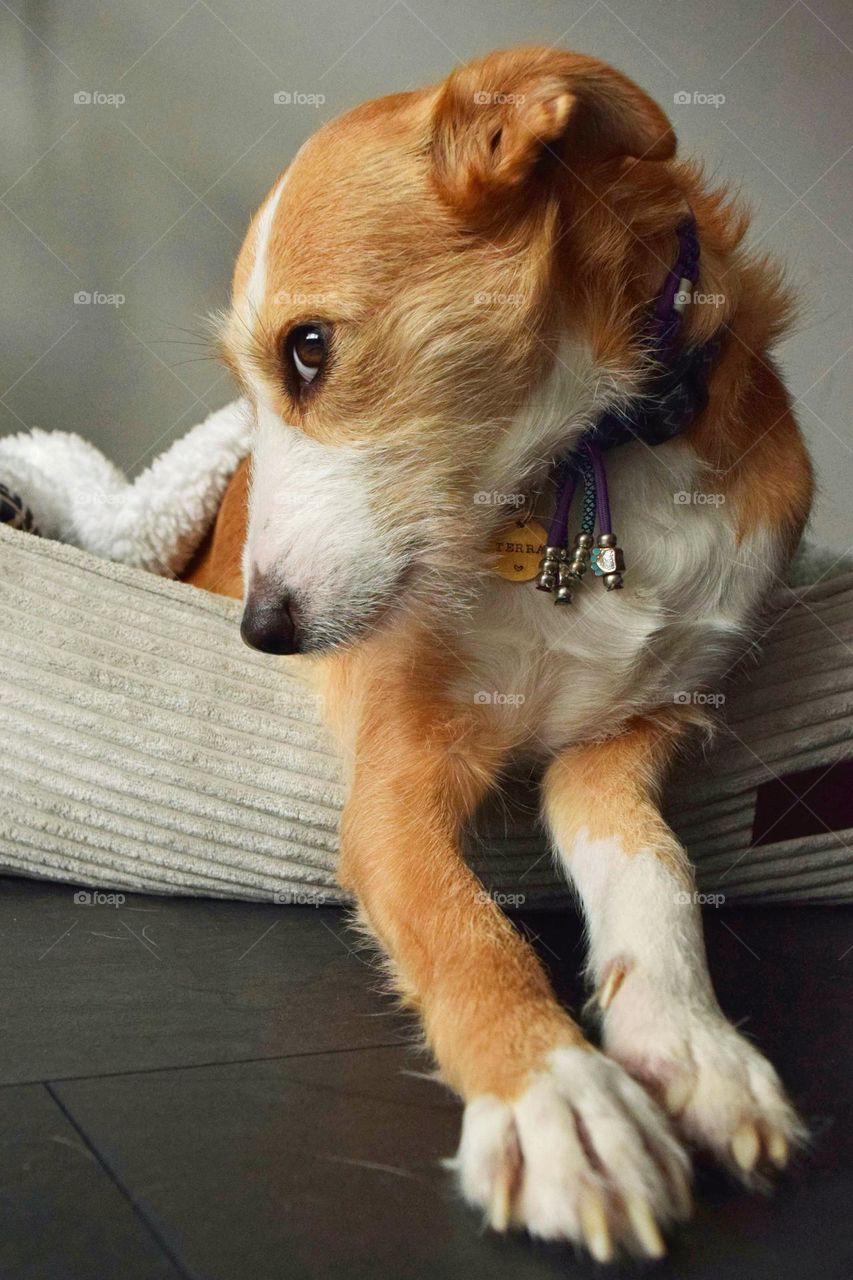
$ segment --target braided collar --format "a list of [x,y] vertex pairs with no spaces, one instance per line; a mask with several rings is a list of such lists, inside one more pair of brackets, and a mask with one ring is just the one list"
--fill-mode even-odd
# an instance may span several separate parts
[[[666,442],[686,429],[707,405],[709,376],[722,344],[722,335],[716,335],[709,342],[678,350],[682,313],[698,280],[700,250],[695,217],[690,213],[677,227],[678,253],[649,315],[645,334],[654,369],[641,394],[622,409],[607,411],[585,434],[571,454],[558,463],[555,472],[557,499],[537,580],[537,588],[553,594],[556,604],[571,604],[575,588],[590,566],[609,591],[623,587],[624,555],[612,530],[608,487],[603,452],[622,443],[640,440],[651,447]],[[572,501],[580,481],[584,487],[580,532],[575,536],[573,548],[568,547],[568,524]]]

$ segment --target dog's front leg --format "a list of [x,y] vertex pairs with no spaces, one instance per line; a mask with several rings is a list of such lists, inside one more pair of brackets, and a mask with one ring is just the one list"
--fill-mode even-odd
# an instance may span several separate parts
[[689,1205],[689,1165],[665,1118],[645,1092],[617,1064],[590,1046],[557,1001],[532,950],[484,891],[463,860],[458,841],[460,827],[494,777],[500,753],[480,740],[471,725],[446,710],[396,705],[389,694],[376,698],[377,711],[359,735],[354,785],[343,821],[341,880],[357,897],[365,922],[388,952],[400,990],[419,1014],[442,1075],[467,1103],[456,1165],[463,1194],[500,1230],[516,1223],[543,1237],[584,1240],[596,1258],[605,1261],[619,1244],[655,1256],[664,1251],[658,1225],[684,1213]]
[[804,1132],[770,1063],[726,1020],[714,996],[706,964],[700,914],[688,858],[659,814],[657,803],[660,783],[678,734],[678,723],[636,721],[622,737],[569,752],[553,763],[545,779],[546,811],[555,842],[583,904],[590,935],[589,975],[603,1023],[603,1042],[608,1053],[648,1086],[674,1117],[684,1136],[711,1151],[748,1182],[755,1180],[763,1164],[784,1166],[792,1143]]

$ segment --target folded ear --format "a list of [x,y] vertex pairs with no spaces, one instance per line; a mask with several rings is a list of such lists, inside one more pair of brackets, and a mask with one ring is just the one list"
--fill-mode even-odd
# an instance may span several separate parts
[[620,72],[594,59],[556,49],[529,48],[491,54],[453,72],[440,88],[434,112],[433,153],[436,179],[442,195],[462,212],[473,212],[481,205],[507,198],[543,166],[562,164],[570,171],[624,156],[663,161],[675,155],[676,141],[670,121],[654,101]]

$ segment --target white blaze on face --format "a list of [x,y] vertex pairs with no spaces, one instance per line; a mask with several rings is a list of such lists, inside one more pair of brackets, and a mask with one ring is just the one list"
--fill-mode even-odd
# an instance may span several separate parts
[[[254,392],[258,423],[253,458],[248,535],[244,553],[244,578],[249,590],[254,576],[273,579],[287,595],[298,599],[303,630],[320,642],[354,627],[372,610],[400,573],[400,562],[377,529],[370,501],[371,474],[364,457],[351,449],[320,444],[282,420],[270,406],[266,390],[254,370],[247,366],[243,373]],[[237,304],[246,328],[254,328],[270,287],[268,253],[274,219],[288,177],[286,173],[271,193],[259,215],[255,233],[253,262],[244,296]]]
[[267,286],[267,270],[268,248],[272,225],[281,196],[288,177],[287,172],[279,182],[264,206],[259,217],[255,235],[253,264],[246,290],[243,309],[245,322],[250,328],[254,323],[259,313],[266,294]]
[[264,402],[262,392],[258,398],[258,428],[254,452],[245,570],[248,584],[254,574],[275,580],[286,593],[297,600],[307,637],[320,643],[359,628],[386,601],[406,564],[405,553],[376,519],[376,506],[381,490],[369,457],[351,448],[321,444],[285,422]]

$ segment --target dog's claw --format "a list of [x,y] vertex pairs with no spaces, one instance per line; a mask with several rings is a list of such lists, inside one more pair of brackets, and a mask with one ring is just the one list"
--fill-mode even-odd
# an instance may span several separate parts
[[666,1252],[665,1243],[647,1202],[639,1197],[630,1197],[626,1205],[628,1216],[636,1236],[646,1255],[652,1258],[662,1258]]
[[604,1202],[597,1192],[588,1191],[580,1201],[579,1214],[582,1231],[591,1255],[597,1262],[607,1262],[613,1259],[613,1247],[607,1220]]
[[672,1199],[672,1217],[678,1221],[683,1221],[690,1217],[693,1207],[693,1200],[691,1180],[689,1166],[683,1167],[672,1160],[667,1167],[668,1183]]
[[685,1109],[692,1093],[692,1086],[689,1079],[682,1077],[671,1081],[665,1089],[663,1100],[666,1111],[673,1116],[679,1116]]
[[604,982],[596,995],[595,999],[601,1011],[605,1011],[609,1007],[618,991],[626,975],[625,965],[615,964],[610,970]]
[[690,1217],[693,1210],[693,1197],[691,1184],[688,1176],[675,1174],[672,1180],[676,1206],[676,1216],[678,1220],[685,1221]]
[[746,1173],[751,1173],[755,1167],[759,1157],[761,1149],[760,1139],[754,1124],[744,1122],[735,1133],[731,1143],[732,1154],[739,1167]]
[[786,1136],[779,1130],[770,1130],[767,1140],[767,1151],[770,1161],[778,1168],[783,1168],[787,1165],[789,1157],[789,1146]]
[[510,1223],[512,1192],[512,1173],[510,1169],[504,1169],[496,1180],[489,1211],[489,1223],[492,1229],[500,1233],[505,1233]]

